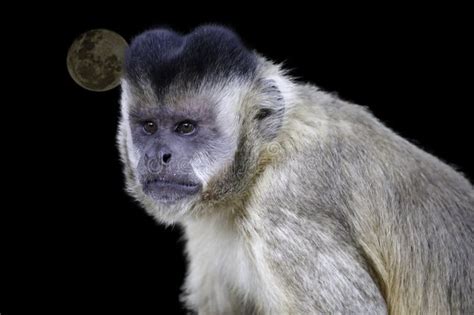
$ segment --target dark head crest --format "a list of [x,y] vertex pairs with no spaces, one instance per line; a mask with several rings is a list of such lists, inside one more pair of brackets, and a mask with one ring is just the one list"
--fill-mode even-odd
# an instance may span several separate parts
[[255,54],[247,49],[236,34],[227,28],[219,26],[202,26],[197,28],[192,32],[186,35],[182,35],[168,29],[156,29],[145,32],[134,38],[127,52],[125,62],[125,77],[133,82],[137,82],[144,75],[158,91],[162,91],[177,78],[185,81],[221,79],[234,76],[240,76],[245,77],[252,76],[255,72],[257,62]]

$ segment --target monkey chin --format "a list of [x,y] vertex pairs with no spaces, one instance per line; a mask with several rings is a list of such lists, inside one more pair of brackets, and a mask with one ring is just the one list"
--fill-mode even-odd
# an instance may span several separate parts
[[170,182],[155,182],[151,183],[147,183],[142,186],[142,192],[145,194],[147,201],[145,205],[146,210],[154,217],[163,223],[168,224],[175,224],[191,214],[191,210],[196,202],[200,197],[200,192],[202,192],[202,185],[200,184],[189,183],[184,185]]

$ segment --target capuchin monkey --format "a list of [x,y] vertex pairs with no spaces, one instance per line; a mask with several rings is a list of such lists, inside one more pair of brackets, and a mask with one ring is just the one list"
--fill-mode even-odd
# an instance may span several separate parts
[[118,140],[128,191],[159,222],[169,225],[178,224],[183,227],[189,264],[182,299],[188,310],[202,314],[474,314],[473,271],[474,190],[472,184],[451,167],[402,138],[378,121],[366,108],[346,102],[311,85],[296,82],[279,66],[244,46],[238,36],[226,28],[212,25],[199,27],[185,36],[168,29],[150,30],[134,38],[127,52],[122,83],[121,112]]

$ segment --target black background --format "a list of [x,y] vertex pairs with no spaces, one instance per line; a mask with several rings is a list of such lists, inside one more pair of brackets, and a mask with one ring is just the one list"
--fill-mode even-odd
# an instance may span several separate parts
[[21,15],[10,26],[17,36],[5,35],[6,51],[11,57],[4,59],[4,67],[13,66],[12,83],[7,89],[13,94],[12,112],[2,116],[8,137],[3,140],[8,158],[3,177],[7,187],[3,192],[8,220],[2,220],[2,257],[0,313],[4,314],[29,313],[82,313],[177,314],[181,312],[178,297],[185,271],[179,227],[167,228],[159,225],[125,194],[115,138],[119,109],[119,88],[99,94],[82,89],[69,78],[66,66],[67,49],[77,36],[90,29],[106,28],[121,34],[128,42],[135,35],[154,26],[166,25],[186,33],[201,23],[220,23],[234,28],[248,45],[274,61],[282,62],[302,81],[311,82],[350,101],[367,106],[379,118],[398,133],[457,168],[471,178],[473,174],[471,96],[472,70],[470,45],[472,36],[462,9],[423,7],[350,9],[314,7],[279,10],[273,6],[264,11],[242,5],[225,7],[215,13],[203,8],[181,4],[174,8],[152,5],[117,5],[114,10],[100,10],[95,6],[28,8],[32,17]]

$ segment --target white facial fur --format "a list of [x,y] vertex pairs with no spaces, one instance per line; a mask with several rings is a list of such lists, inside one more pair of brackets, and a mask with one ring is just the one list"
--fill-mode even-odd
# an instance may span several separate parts
[[[216,123],[220,133],[219,142],[206,144],[206,149],[198,152],[194,155],[190,163],[193,171],[202,184],[202,191],[206,190],[208,182],[232,163],[237,148],[240,129],[239,112],[244,101],[246,92],[250,89],[244,83],[234,80],[222,85],[203,85],[188,95],[170,96],[165,98],[167,102],[183,103],[182,100],[190,97],[190,95],[196,99],[205,98],[212,99],[212,103],[216,104]],[[150,86],[144,79],[140,87],[140,92],[138,96],[136,87],[131,86],[128,81],[122,80],[122,96],[121,100],[122,110],[122,120],[120,126],[120,133],[125,135],[127,154],[131,171],[138,175],[137,168],[142,155],[133,142],[129,114],[132,104],[159,104]],[[138,176],[134,176],[134,183],[128,185],[133,195],[144,204],[146,209],[162,222],[167,223],[174,223],[192,212],[194,204],[200,199],[199,195],[195,196],[172,203],[157,202],[145,195],[139,181]]]

